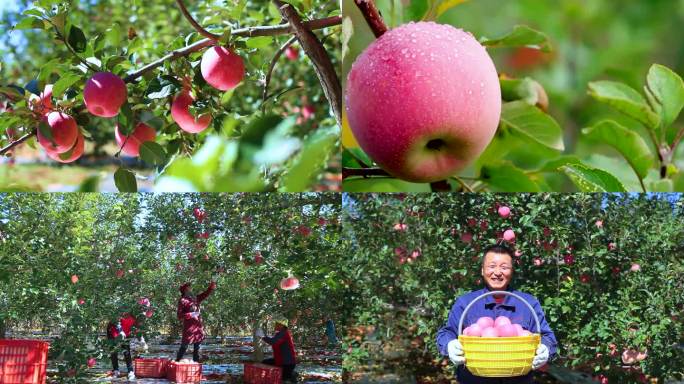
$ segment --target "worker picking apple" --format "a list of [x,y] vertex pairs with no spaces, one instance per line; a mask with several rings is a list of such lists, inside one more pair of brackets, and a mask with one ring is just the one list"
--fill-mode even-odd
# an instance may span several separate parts
[[[483,255],[481,272],[485,287],[465,294],[457,298],[449,314],[447,322],[437,333],[437,345],[441,354],[448,357],[456,366],[456,376],[459,383],[464,384],[525,384],[533,382],[532,372],[521,376],[492,378],[476,376],[466,368],[468,362],[465,357],[464,348],[458,338],[459,335],[486,337],[505,337],[528,336],[537,331],[541,336],[541,342],[536,349],[532,364],[532,370],[541,369],[557,352],[557,342],[554,334],[546,320],[544,312],[539,302],[534,296],[514,289],[511,285],[513,274],[513,249],[502,243],[489,246],[484,250]],[[463,316],[463,329],[459,330],[459,324]],[[493,293],[500,290],[501,294]]]
[[187,350],[189,344],[193,344],[193,361],[199,362],[199,356],[200,346],[205,337],[201,316],[200,305],[213,291],[216,287],[216,283],[213,280],[205,291],[196,296],[192,294],[190,282],[183,284],[180,288],[181,297],[179,300],[177,310],[177,316],[183,325],[182,339],[180,347],[176,357],[176,361],[180,361]]

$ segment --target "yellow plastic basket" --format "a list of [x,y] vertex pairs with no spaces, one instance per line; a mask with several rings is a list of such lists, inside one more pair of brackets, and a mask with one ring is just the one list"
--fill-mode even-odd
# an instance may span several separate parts
[[540,331],[540,323],[533,308],[521,296],[505,291],[492,291],[478,297],[466,306],[461,317],[458,329],[459,334],[458,339],[464,350],[466,368],[474,375],[484,377],[509,377],[526,375],[532,370],[532,362],[541,339],[540,334],[533,334],[529,336],[507,337],[498,338],[494,337],[481,337],[460,335],[466,313],[475,302],[488,296],[503,294],[513,296],[527,305],[534,317],[538,331]]

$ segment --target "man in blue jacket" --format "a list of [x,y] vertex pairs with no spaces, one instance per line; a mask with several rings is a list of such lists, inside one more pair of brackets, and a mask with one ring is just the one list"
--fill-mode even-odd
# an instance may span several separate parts
[[523,328],[532,332],[541,334],[541,341],[533,361],[533,369],[537,369],[546,364],[550,357],[555,355],[557,348],[557,341],[545,318],[544,313],[537,299],[532,295],[515,290],[509,286],[513,273],[513,251],[505,245],[497,244],[485,248],[483,255],[482,274],[486,287],[463,295],[456,300],[449,314],[447,322],[437,333],[437,345],[441,354],[448,357],[457,366],[456,373],[459,384],[527,384],[533,382],[532,372],[524,376],[505,378],[486,378],[473,375],[464,366],[465,360],[463,348],[457,338],[459,321],[466,306],[479,296],[490,291],[508,291],[520,296],[531,305],[540,321],[541,330],[537,330],[534,318],[528,307],[515,297],[507,295],[485,297],[476,302],[467,312],[463,324],[464,328],[474,323],[481,317],[487,316],[493,318],[500,316],[506,316],[515,324],[520,324]]

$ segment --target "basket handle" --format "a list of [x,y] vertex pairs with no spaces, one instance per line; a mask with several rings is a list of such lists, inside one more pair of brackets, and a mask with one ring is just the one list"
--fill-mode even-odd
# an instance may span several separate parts
[[539,319],[531,305],[525,300],[520,296],[514,293],[506,291],[493,291],[482,294],[468,304],[465,308],[462,314],[460,319],[459,324],[457,331],[457,335],[460,336],[461,335],[461,331],[466,314],[473,305],[479,300],[489,296],[497,295],[502,294],[512,296],[516,298],[525,304],[533,315],[537,328],[538,332],[541,333],[541,329]]

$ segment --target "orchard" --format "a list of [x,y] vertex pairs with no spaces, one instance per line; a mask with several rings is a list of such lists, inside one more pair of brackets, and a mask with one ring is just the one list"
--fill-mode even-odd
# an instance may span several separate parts
[[135,3],[102,1],[16,0],[3,3],[0,48],[4,58],[0,66],[0,153],[5,170],[0,176],[0,188],[7,190],[42,190],[53,184],[65,185],[60,190],[177,191],[298,191],[339,189],[338,145],[341,116],[341,89],[336,68],[339,63],[340,10],[336,3],[327,1],[259,1],[243,0],[220,3],[178,1],[174,3],[156,1]]
[[684,190],[684,148],[680,145],[684,134],[681,113],[684,102],[682,45],[669,39],[677,30],[683,5],[670,2],[640,2],[624,4],[600,0],[587,7],[571,0],[502,2],[495,0],[460,1],[456,0],[343,0],[342,70],[344,109],[342,132],[343,155],[342,164],[343,190],[347,192],[551,192],[668,192]]
[[[353,309],[354,317],[345,338],[347,380],[356,383],[369,381],[439,383],[454,382],[454,367],[448,358],[438,353],[435,338],[457,297],[484,287],[482,273],[482,250],[488,245],[503,243],[514,249],[512,286],[537,298],[558,341],[558,356],[534,376],[539,383],[661,383],[676,382],[684,377],[684,296],[678,293],[684,289],[682,253],[684,249],[684,198],[679,194],[628,195],[624,194],[345,194],[343,198],[343,238],[349,253],[342,268],[351,285],[348,306]],[[512,334],[510,329],[498,329],[491,318],[468,330],[469,336],[478,336],[486,328],[490,336]]]
[[0,196],[0,274],[0,338],[30,338],[50,341],[48,365],[49,382],[90,382],[103,379],[111,368],[108,345],[104,336],[107,323],[121,314],[122,307],[142,321],[138,328],[150,345],[150,351],[168,357],[180,340],[180,326],[176,312],[180,286],[189,281],[195,294],[202,292],[211,281],[216,281],[216,290],[202,304],[202,318],[209,343],[201,348],[201,358],[210,370],[226,364],[240,368],[214,377],[212,381],[238,379],[242,362],[262,359],[271,352],[254,334],[258,328],[272,333],[274,318],[288,318],[298,355],[300,376],[312,381],[336,381],[340,375],[341,351],[328,323],[341,328],[346,320],[340,310],[346,292],[336,263],[344,256],[341,252],[339,199],[325,194],[282,195],[272,194],[210,194],[113,195],[99,194],[10,194]]

